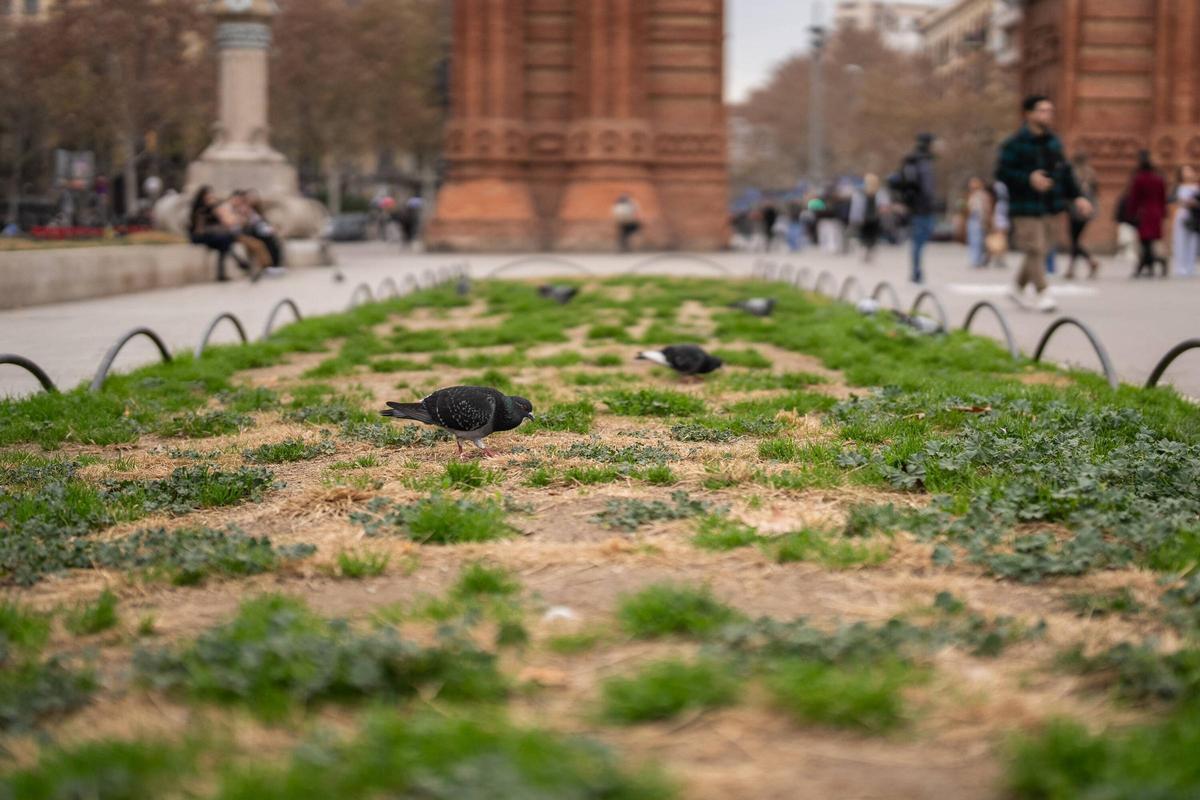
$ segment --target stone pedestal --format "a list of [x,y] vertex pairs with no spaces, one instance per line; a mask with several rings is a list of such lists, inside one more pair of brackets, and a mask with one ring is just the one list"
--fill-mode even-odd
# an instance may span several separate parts
[[427,237],[429,246],[442,249],[502,249],[615,250],[618,241],[612,207],[621,194],[629,194],[640,207],[642,227],[636,247],[716,249],[728,242],[725,115],[722,99],[724,0],[691,0],[669,3],[617,0],[459,0],[455,4],[452,112],[444,146],[448,172]]
[[268,126],[270,18],[276,11],[274,0],[217,0],[212,4],[219,21],[217,26],[219,119],[214,126],[214,141],[188,169],[187,186],[181,195],[164,198],[154,209],[160,225],[181,233],[186,227],[191,198],[201,186],[210,186],[223,197],[238,189],[255,189],[262,197],[268,218],[281,234],[290,238],[317,237],[328,214],[322,205],[300,194],[297,173],[282,154],[270,147]]

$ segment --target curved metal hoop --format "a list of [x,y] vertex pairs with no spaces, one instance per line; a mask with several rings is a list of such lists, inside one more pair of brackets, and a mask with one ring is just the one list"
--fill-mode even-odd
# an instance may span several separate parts
[[194,352],[194,358],[199,359],[202,355],[215,329],[221,321],[227,319],[231,321],[235,328],[242,343],[246,343],[249,341],[244,328],[240,321],[236,316],[229,312],[222,312],[210,322]]
[[519,258],[501,265],[493,269],[489,274],[488,278],[494,278],[503,273],[532,264],[542,263],[565,267],[584,275],[590,275],[594,274],[586,266],[569,259],[548,255],[540,256],[536,255]]
[[0,354],[0,364],[9,364],[20,367],[32,374],[39,382],[45,391],[52,393],[57,393],[57,388],[44,370],[32,360],[16,354]]
[[822,288],[827,278],[832,284],[835,291],[837,287],[836,277],[825,269],[818,274],[812,290],[817,293],[822,293]]
[[1020,353],[1007,320],[998,307],[989,301],[976,302],[967,313],[962,326],[963,331],[969,331],[973,320],[981,309],[987,309],[991,311],[998,321],[1003,333],[1006,345],[1012,358],[1017,361],[1020,357]]
[[408,273],[403,277],[406,293],[412,293],[421,289],[420,284],[416,276],[412,273]]
[[838,301],[848,301],[848,295],[851,287],[857,289],[860,298],[864,295],[864,291],[855,276],[851,275],[846,278],[842,284],[837,297]]
[[915,298],[909,312],[909,316],[915,316],[923,301],[930,300],[933,304],[938,316],[938,320],[942,330],[944,331],[949,329],[948,317],[942,304],[936,295],[930,290],[923,290]]
[[109,349],[98,368],[90,386],[90,391],[97,392],[102,388],[114,360],[126,343],[138,336],[144,336],[152,340],[159,351],[164,363],[168,363],[172,361],[171,355],[166,345],[158,334],[146,327],[138,327],[126,333]]
[[376,291],[376,296],[382,299],[385,295],[385,288],[390,289],[386,296],[390,298],[395,298],[400,296],[399,289],[393,278],[389,276],[382,281]]
[[289,298],[284,298],[277,303],[269,313],[262,337],[264,340],[270,337],[273,331],[275,318],[280,310],[285,306],[290,308],[296,321],[302,320],[303,316],[295,302]]
[[805,266],[798,269],[794,275],[791,283],[793,287],[803,289],[803,284],[808,278],[810,274],[810,269],[806,266]]
[[1100,360],[1104,374],[1111,388],[1118,389],[1118,381],[1108,353],[1094,333],[1083,323],[1072,317],[1061,317],[1053,322],[1043,334],[1038,343],[1033,358],[1034,363],[1039,362],[1044,351],[1053,334],[1060,328],[1067,325],[1072,325],[1084,332]]
[[784,265],[778,270],[777,280],[781,282],[790,284],[795,270],[794,266],[789,263]]
[[1146,384],[1146,388],[1151,388],[1155,387],[1165,371],[1181,354],[1189,350],[1200,348],[1200,338],[1187,340],[1173,347],[1158,363],[1154,368]]
[[647,258],[635,264],[628,270],[626,274],[636,274],[645,268],[661,262],[683,260],[704,265],[724,275],[729,275],[730,271],[725,265],[700,255],[689,253],[661,253]]
[[880,281],[873,289],[870,296],[873,300],[880,301],[881,296],[885,291],[890,295],[892,300],[893,310],[899,311],[902,305],[898,293],[893,285],[886,281]]
[[[374,302],[375,298],[370,286],[365,283],[360,283],[353,291],[347,308],[352,309],[364,302]],[[360,296],[365,296],[365,300],[359,301]]]

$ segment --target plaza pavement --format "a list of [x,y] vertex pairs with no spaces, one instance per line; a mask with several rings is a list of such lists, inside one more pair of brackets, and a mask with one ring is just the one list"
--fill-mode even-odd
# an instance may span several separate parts
[[[389,276],[403,287],[405,275],[421,276],[426,269],[467,262],[475,278],[520,258],[509,254],[402,254],[396,245],[380,243],[342,244],[335,248],[343,281],[334,281],[335,268],[300,269],[280,279],[265,279],[255,286],[245,282],[203,284],[113,297],[0,312],[0,351],[27,356],[42,366],[62,389],[90,379],[107,349],[128,329],[145,325],[160,334],[172,350],[194,348],[211,318],[226,310],[240,317],[252,339],[261,335],[270,308],[281,298],[292,297],[306,316],[344,310],[356,286],[365,282],[375,289]],[[1121,380],[1142,384],[1160,356],[1180,341],[1200,336],[1200,278],[1131,281],[1129,264],[1105,259],[1098,281],[1054,279],[1052,291],[1060,306],[1058,314],[1072,315],[1090,325],[1107,348]],[[942,300],[952,326],[958,327],[970,306],[980,299],[992,300],[1005,311],[1021,350],[1030,354],[1047,325],[1057,316],[1019,310],[1003,294],[1017,263],[1013,255],[1009,269],[968,269],[964,247],[947,244],[930,246],[926,261],[927,284]],[[863,265],[857,257],[822,254],[810,249],[796,254],[731,253],[703,256],[737,275],[748,275],[760,257],[809,269],[808,287],[822,269],[831,272],[839,284],[853,274],[868,291],[879,279],[894,283],[906,308],[919,289],[907,282],[907,255],[901,248],[882,248],[872,265]],[[566,259],[599,274],[623,272],[651,254],[534,256],[523,268],[505,273],[511,277],[570,273],[568,267],[553,259]],[[1063,328],[1048,347],[1047,359],[1098,370],[1098,361],[1080,331]],[[1163,378],[1186,394],[1200,398],[1200,349],[1183,355]],[[682,256],[660,259],[646,270],[675,274],[716,275],[716,269]],[[0,396],[36,391],[35,379],[16,367],[0,365]],[[114,369],[125,370],[158,358],[150,341],[140,338],[129,343],[118,358]],[[976,321],[975,331],[998,337],[999,326],[985,315]],[[212,341],[234,342],[233,328],[222,322]]]

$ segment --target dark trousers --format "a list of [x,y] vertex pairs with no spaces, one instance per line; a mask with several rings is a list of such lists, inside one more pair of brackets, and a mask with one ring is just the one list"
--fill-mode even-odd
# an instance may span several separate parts
[[192,234],[190,238],[192,243],[202,245],[218,252],[217,273],[217,279],[223,281],[226,277],[225,264],[226,260],[231,254],[232,247],[237,238],[231,233],[210,231],[204,233]]
[[1144,274],[1153,278],[1155,262],[1161,264],[1162,274],[1164,278],[1167,274],[1167,263],[1165,258],[1156,255],[1154,251],[1155,240],[1141,240],[1141,257],[1136,271],[1134,276],[1139,276]]
[[1086,218],[1082,219],[1071,217],[1069,221],[1070,241],[1071,241],[1070,260],[1068,271],[1068,276],[1073,274],[1076,260],[1082,257],[1085,261],[1092,263],[1093,259],[1090,253],[1082,244],[1081,237],[1090,220]]
[[633,221],[618,224],[618,244],[620,252],[628,252],[630,249],[630,241],[633,235],[635,235],[641,227],[639,222]]

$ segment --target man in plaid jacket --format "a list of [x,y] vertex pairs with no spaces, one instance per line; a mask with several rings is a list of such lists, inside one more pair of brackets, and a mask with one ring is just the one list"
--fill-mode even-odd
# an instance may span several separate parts
[[1012,221],[1015,248],[1025,256],[1010,296],[1023,307],[1026,287],[1031,283],[1037,291],[1036,310],[1053,313],[1057,306],[1045,293],[1047,286],[1045,267],[1047,254],[1054,245],[1068,201],[1073,202],[1080,216],[1090,216],[1093,210],[1090,201],[1082,195],[1060,141],[1051,129],[1054,119],[1054,104],[1044,95],[1032,95],[1024,100],[1025,125],[1001,145],[995,179],[1004,183],[1009,192],[1009,215]]

